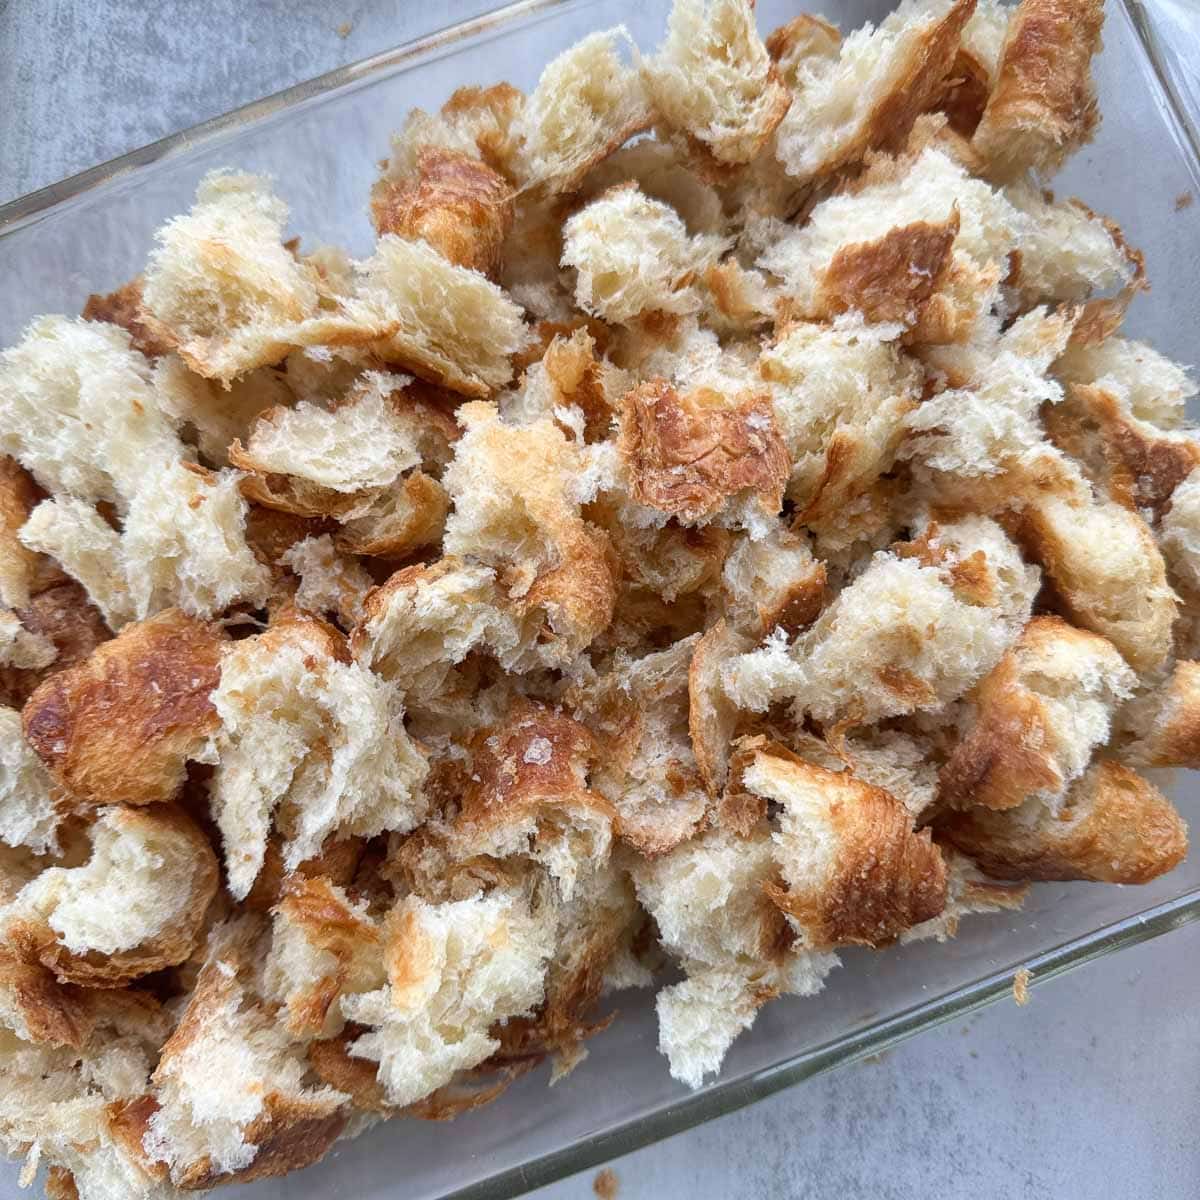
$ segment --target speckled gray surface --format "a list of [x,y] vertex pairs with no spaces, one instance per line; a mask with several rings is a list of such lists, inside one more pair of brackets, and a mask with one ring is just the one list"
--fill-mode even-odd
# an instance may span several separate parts
[[[1193,927],[1156,944],[1139,947],[1033,990],[1024,1009],[1009,1001],[924,1034],[875,1059],[842,1068],[754,1106],[614,1162],[621,1200],[776,1198],[799,1200],[1085,1200],[1103,1197],[1192,1200],[1200,1193],[1200,1154],[1193,1131],[1200,1106],[1200,1024],[1194,1002],[1200,929]],[[579,1200],[590,1195],[590,1175],[541,1189],[530,1200]]]
[[[687,1195],[699,1200],[751,1197],[914,1200],[1119,1196],[1189,1200],[1200,1195],[1200,1140],[1194,1135],[1200,1107],[1200,928],[1193,927],[1037,988],[1025,1009],[1006,1002],[917,1038],[874,1061],[841,1069],[769,1100],[613,1163],[621,1200]],[[207,117],[490,7],[486,0],[445,0],[435,7],[406,0],[175,0],[149,5],[140,0],[0,0],[0,200],[10,199]],[[591,1197],[593,1171],[534,1193],[541,1200]]]

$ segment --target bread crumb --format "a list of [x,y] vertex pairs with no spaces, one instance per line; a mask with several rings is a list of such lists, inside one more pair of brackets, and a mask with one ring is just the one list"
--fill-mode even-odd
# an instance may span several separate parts
[[1190,207],[1194,202],[1194,193],[1190,190],[1186,190],[1175,197],[1174,208],[1177,213]]
[[353,22],[347,21],[338,26],[335,31],[339,37],[343,39],[347,38],[353,29]]
[[600,1200],[615,1200],[619,1190],[619,1182],[616,1173],[610,1168],[605,1168],[598,1172],[593,1181],[593,1191]]
[[1032,973],[1027,967],[1021,967],[1014,975],[1012,987],[1013,998],[1018,1006],[1025,1006],[1029,1000],[1029,985],[1032,979]]

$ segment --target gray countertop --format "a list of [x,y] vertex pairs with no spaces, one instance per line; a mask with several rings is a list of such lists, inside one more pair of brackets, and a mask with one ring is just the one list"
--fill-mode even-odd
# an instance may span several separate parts
[[[1200,1196],[1200,1013],[1194,1000],[1200,980],[1200,928],[1192,927],[1037,987],[1027,1008],[1006,1002],[926,1034],[869,1062],[848,1067],[611,1164],[622,1200],[688,1195],[700,1200],[747,1196],[904,1200],[1119,1196],[1189,1198]],[[232,107],[491,7],[480,0],[446,0],[436,7],[395,0],[215,0],[148,4],[135,0],[0,0],[0,201],[7,200]],[[539,1191],[539,1200],[592,1196],[593,1171]]]

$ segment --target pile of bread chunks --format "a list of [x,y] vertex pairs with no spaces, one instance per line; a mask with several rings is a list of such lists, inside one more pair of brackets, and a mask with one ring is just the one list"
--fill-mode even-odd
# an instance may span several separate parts
[[749,0],[676,0],[664,45],[644,58],[619,29],[593,34],[552,61],[528,96],[507,84],[459,89],[439,111],[410,113],[368,201],[377,237],[367,259],[288,239],[286,206],[265,179],[227,171],[206,177],[190,210],[161,228],[143,274],[71,315],[36,319],[0,365],[0,1138],[53,1200],[144,1200],[291,1171],[389,1115],[444,1118],[486,1102],[547,1057],[558,1079],[613,1017],[610,992],[656,986],[660,1039],[672,1075],[697,1087],[770,998],[818,992],[841,947],[953,936],[963,914],[1020,905],[1029,880],[1143,883],[1176,865],[1186,851],[1185,823],[1142,768],[1194,765],[1200,743],[1200,440],[1185,422],[1186,372],[1119,329],[1146,271],[1115,223],[1043,186],[1099,122],[1092,68],[1104,15],[1099,0],[907,0],[881,24],[847,33],[803,14],[762,40]]

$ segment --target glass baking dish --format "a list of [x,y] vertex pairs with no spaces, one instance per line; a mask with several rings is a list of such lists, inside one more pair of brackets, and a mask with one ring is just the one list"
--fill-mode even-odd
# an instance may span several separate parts
[[[617,995],[620,1019],[590,1043],[590,1057],[550,1092],[545,1068],[518,1081],[498,1103],[446,1125],[395,1120],[338,1149],[303,1174],[239,1189],[245,1200],[509,1197],[731,1111],[838,1064],[857,1059],[1004,995],[1022,965],[1039,982],[1104,954],[1178,928],[1200,916],[1200,853],[1170,875],[1142,888],[1076,884],[1035,886],[1024,911],[967,919],[956,940],[873,953],[848,951],[819,998],[779,1000],[764,1009],[752,1031],[735,1042],[720,1078],[695,1093],[672,1081],[658,1049],[651,992]],[[388,151],[388,136],[412,105],[435,109],[457,85],[508,80],[528,90],[548,59],[591,30],[623,22],[643,49],[655,46],[666,22],[667,0],[525,0],[245,107],[0,208],[0,346],[12,343],[30,318],[42,312],[78,312],[90,292],[113,288],[140,270],[158,224],[189,206],[197,180],[215,166],[230,166],[273,174],[292,209],[292,227],[310,245],[329,240],[364,255],[373,237],[365,206],[378,159]],[[1153,291],[1136,300],[1126,329],[1193,367],[1200,328],[1200,206],[1188,199],[1200,189],[1195,81],[1200,13],[1193,0],[1166,0],[1151,7],[1112,0],[1098,72],[1104,119],[1098,139],[1072,162],[1055,185],[1114,216],[1146,254]],[[877,0],[836,0],[821,7],[845,29],[881,17],[887,8]],[[1196,778],[1184,774],[1165,782],[1188,817],[1200,810]],[[768,30],[797,12],[796,0],[758,0],[760,28]],[[0,1193],[15,1195],[16,1166],[0,1167]]]

